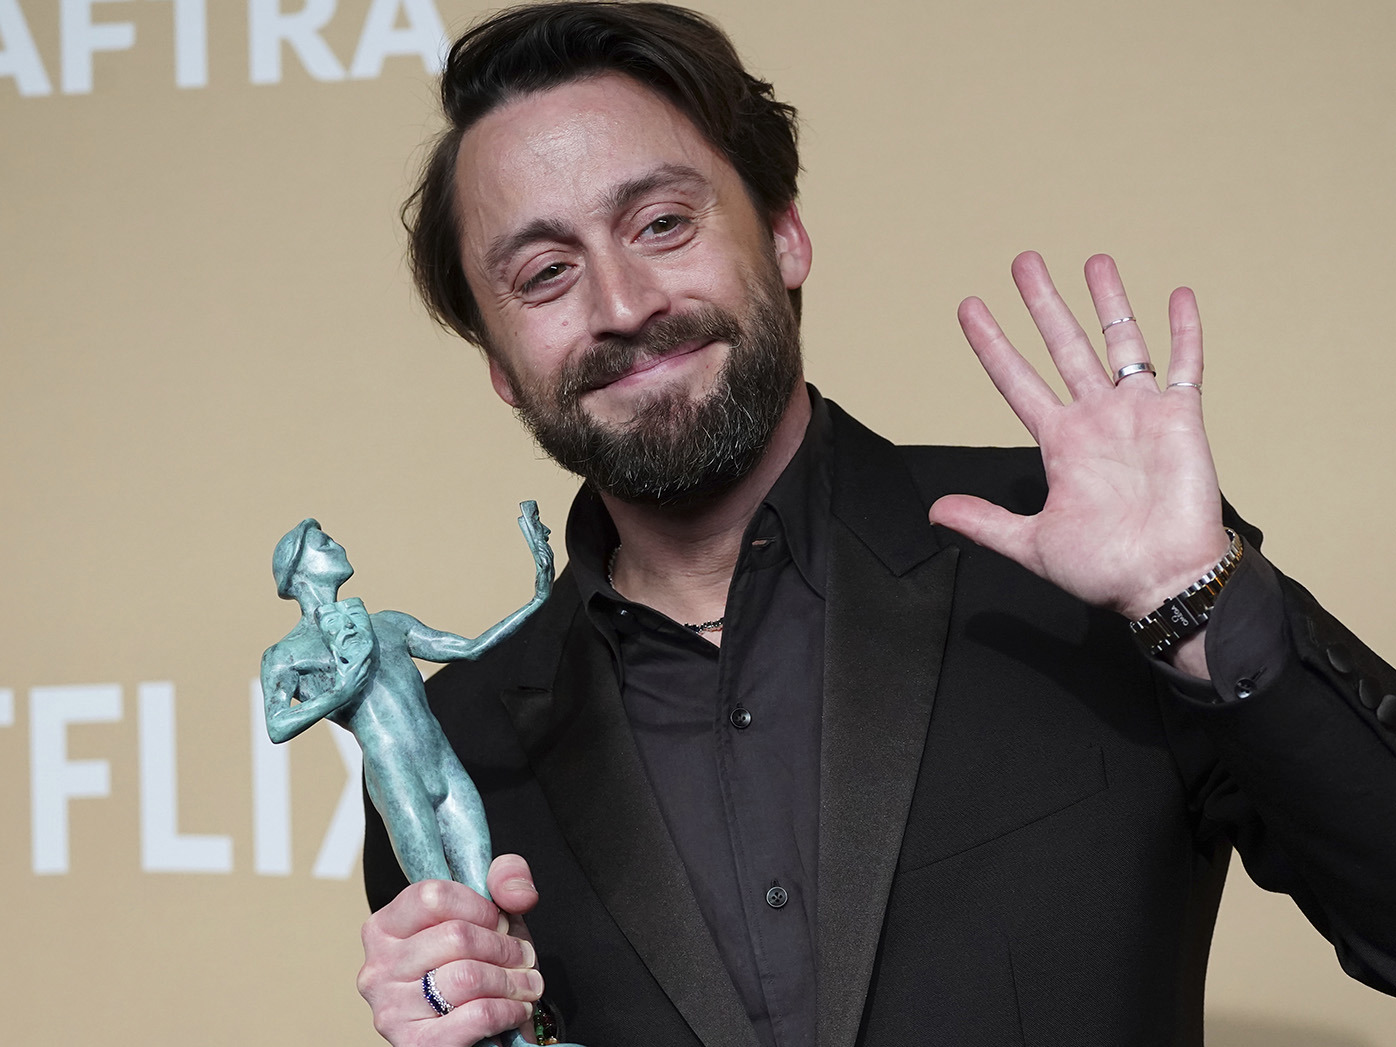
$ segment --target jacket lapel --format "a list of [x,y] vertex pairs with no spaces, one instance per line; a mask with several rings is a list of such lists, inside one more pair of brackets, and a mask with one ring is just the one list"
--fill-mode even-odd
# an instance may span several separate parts
[[895,448],[830,404],[835,427],[834,517],[830,532],[824,699],[822,724],[818,904],[818,1042],[821,1047],[850,1047],[856,1040],[881,933],[884,914],[922,756],[948,630],[958,549],[938,541],[926,519],[923,504]]
[[705,924],[654,797],[629,728],[607,648],[572,601],[570,620],[543,624],[538,633],[561,638],[557,652],[527,652],[537,683],[501,695],[556,819],[600,900],[697,1037],[708,1047],[757,1047],[753,1030]]

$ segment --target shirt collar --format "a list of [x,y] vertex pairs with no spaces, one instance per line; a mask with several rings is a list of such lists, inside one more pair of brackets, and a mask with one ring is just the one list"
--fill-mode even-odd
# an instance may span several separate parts
[[811,417],[802,443],[763,501],[762,511],[758,511],[746,535],[748,542],[756,536],[751,531],[768,509],[775,514],[785,535],[791,557],[808,586],[822,598],[825,594],[829,520],[831,501],[831,426],[828,407],[814,386],[807,386],[811,404]]
[[[828,406],[813,385],[807,385],[812,414],[802,443],[765,498],[746,531],[747,544],[759,536],[754,532],[773,512],[788,543],[791,557],[806,583],[822,597],[825,585],[831,489],[830,469],[832,430]],[[565,540],[570,565],[579,588],[583,606],[590,607],[595,596],[612,601],[621,599],[607,580],[610,557],[618,542],[618,534],[602,499],[589,484],[584,484],[575,498],[567,522]]]

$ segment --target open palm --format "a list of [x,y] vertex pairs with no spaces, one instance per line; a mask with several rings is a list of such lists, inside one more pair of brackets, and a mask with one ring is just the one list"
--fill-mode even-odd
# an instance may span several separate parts
[[959,318],[967,339],[993,382],[1042,450],[1049,490],[1044,508],[1034,516],[1019,516],[977,497],[949,495],[933,504],[929,518],[1005,555],[1085,601],[1138,619],[1195,581],[1220,559],[1229,543],[1221,522],[1221,499],[1201,413],[1202,335],[1195,297],[1186,287],[1175,290],[1168,304],[1172,339],[1167,388],[1162,390],[1148,369],[1114,380],[1126,365],[1149,362],[1148,348],[1136,324],[1113,259],[1099,254],[1086,262],[1086,279],[1105,337],[1109,370],[1056,290],[1041,257],[1029,251],[1013,261],[1014,280],[1071,397],[1065,404],[1008,340],[983,302],[973,297],[961,304]]

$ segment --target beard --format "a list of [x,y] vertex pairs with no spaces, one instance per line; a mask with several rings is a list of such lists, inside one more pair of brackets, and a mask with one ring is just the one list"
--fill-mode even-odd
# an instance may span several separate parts
[[[629,503],[665,506],[689,505],[727,489],[749,474],[764,455],[802,371],[798,326],[785,290],[773,267],[764,280],[753,277],[750,305],[743,317],[711,304],[691,312],[654,319],[638,336],[602,341],[564,366],[549,390],[527,390],[514,381],[516,412],[546,454],[599,490]],[[694,340],[727,342],[730,351],[709,393],[693,400],[680,388],[660,389],[640,400],[630,421],[615,425],[593,418],[580,406],[583,394],[628,373],[640,358],[659,358]]]

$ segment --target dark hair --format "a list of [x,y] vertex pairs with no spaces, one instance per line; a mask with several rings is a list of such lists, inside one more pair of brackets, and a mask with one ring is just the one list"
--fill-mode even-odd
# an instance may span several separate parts
[[[758,210],[770,218],[794,201],[799,168],[795,108],[775,99],[772,85],[747,73],[723,30],[698,13],[660,2],[544,2],[504,10],[467,31],[450,49],[441,80],[442,106],[450,126],[437,137],[415,189],[401,210],[410,238],[410,263],[417,287],[434,319],[482,348],[486,341],[479,309],[467,284],[461,261],[460,227],[454,201],[454,175],[459,144],[466,131],[490,111],[522,95],[545,90],[598,73],[614,71],[632,77],[673,103],[735,168]],[[798,288],[790,294],[798,315]]]

